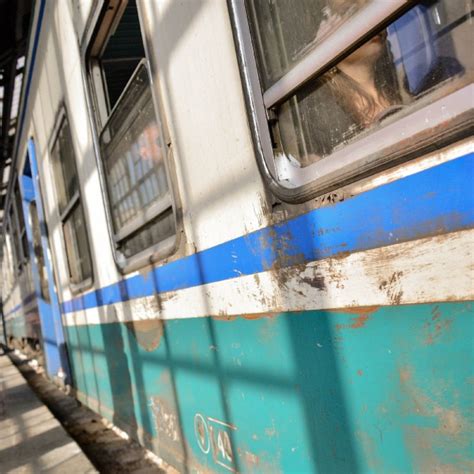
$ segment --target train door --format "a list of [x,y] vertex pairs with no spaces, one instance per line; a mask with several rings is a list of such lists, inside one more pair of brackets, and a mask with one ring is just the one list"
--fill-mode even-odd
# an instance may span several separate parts
[[32,256],[31,267],[41,326],[44,352],[47,372],[49,376],[70,383],[70,374],[64,335],[52,266],[42,203],[40,186],[34,142],[31,138],[28,143],[28,157],[22,174],[20,178],[24,214],[26,218],[27,235]]

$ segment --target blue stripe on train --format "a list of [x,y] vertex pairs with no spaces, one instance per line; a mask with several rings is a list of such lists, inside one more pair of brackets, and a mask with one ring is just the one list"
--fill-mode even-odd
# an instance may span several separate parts
[[374,189],[332,206],[314,210],[285,222],[265,228],[151,270],[147,275],[137,275],[63,303],[62,310],[66,313],[152,295],[158,293],[182,289],[253,274],[271,269],[322,259],[343,253],[361,251],[428,236],[472,227],[474,220],[474,196],[472,189],[474,170],[473,152],[457,159]]
[[33,301],[37,296],[36,293],[32,293],[23,299],[21,303],[17,305],[12,309],[6,313],[5,314],[4,316],[6,317],[16,312]]

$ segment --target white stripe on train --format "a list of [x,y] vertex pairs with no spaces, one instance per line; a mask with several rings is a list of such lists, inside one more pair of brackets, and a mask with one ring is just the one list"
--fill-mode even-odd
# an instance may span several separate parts
[[303,266],[292,267],[281,270],[272,270],[253,275],[163,294],[70,313],[62,316],[66,326],[146,320],[156,318],[168,320],[211,316],[229,316],[290,311],[334,309],[351,307],[408,304],[474,299],[474,265],[472,253],[474,237],[474,230],[466,230],[351,254],[340,258],[330,258]]

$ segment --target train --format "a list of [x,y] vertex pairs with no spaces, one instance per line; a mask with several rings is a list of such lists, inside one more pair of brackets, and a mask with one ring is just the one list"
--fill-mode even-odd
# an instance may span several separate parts
[[32,15],[17,133],[1,237],[4,344],[43,355],[47,377],[70,386],[75,398],[107,419],[180,472],[328,473],[409,472],[472,472],[474,466],[472,406],[474,402],[473,245],[473,17],[471,1],[337,0],[36,0]]

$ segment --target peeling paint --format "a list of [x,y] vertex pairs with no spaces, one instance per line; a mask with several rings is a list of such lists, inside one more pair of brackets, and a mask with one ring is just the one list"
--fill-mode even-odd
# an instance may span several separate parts
[[137,320],[124,323],[127,328],[133,335],[140,346],[147,351],[150,352],[158,348],[160,344],[163,333],[163,321],[156,319],[151,319],[147,320]]
[[421,472],[451,473],[472,472],[474,465],[472,459],[456,456],[456,465],[440,459],[440,453],[447,451],[456,452],[463,452],[471,442],[472,424],[462,416],[457,406],[443,406],[439,400],[435,400],[432,395],[424,392],[418,385],[412,369],[408,366],[399,368],[399,379],[402,392],[406,395],[405,406],[408,412],[424,418],[426,422],[408,423],[404,427],[407,448],[411,451],[416,468]]
[[375,306],[373,307],[366,307],[354,308],[350,310],[347,308],[340,310],[346,313],[355,313],[359,315],[351,319],[351,322],[347,324],[337,324],[335,328],[339,330],[344,329],[357,329],[364,328],[367,322],[371,317],[372,313],[376,311],[380,307]]
[[424,325],[423,324],[424,341],[423,341],[425,345],[431,345],[437,342],[451,327],[452,323],[452,319],[444,319],[439,308],[439,305],[436,305],[432,311],[432,316],[430,320],[426,321]]
[[403,273],[402,271],[396,271],[398,272],[393,272],[390,278],[382,280],[379,286],[380,290],[385,292],[389,298],[392,304],[396,305],[400,304],[403,295],[403,291],[400,286],[401,280]]

